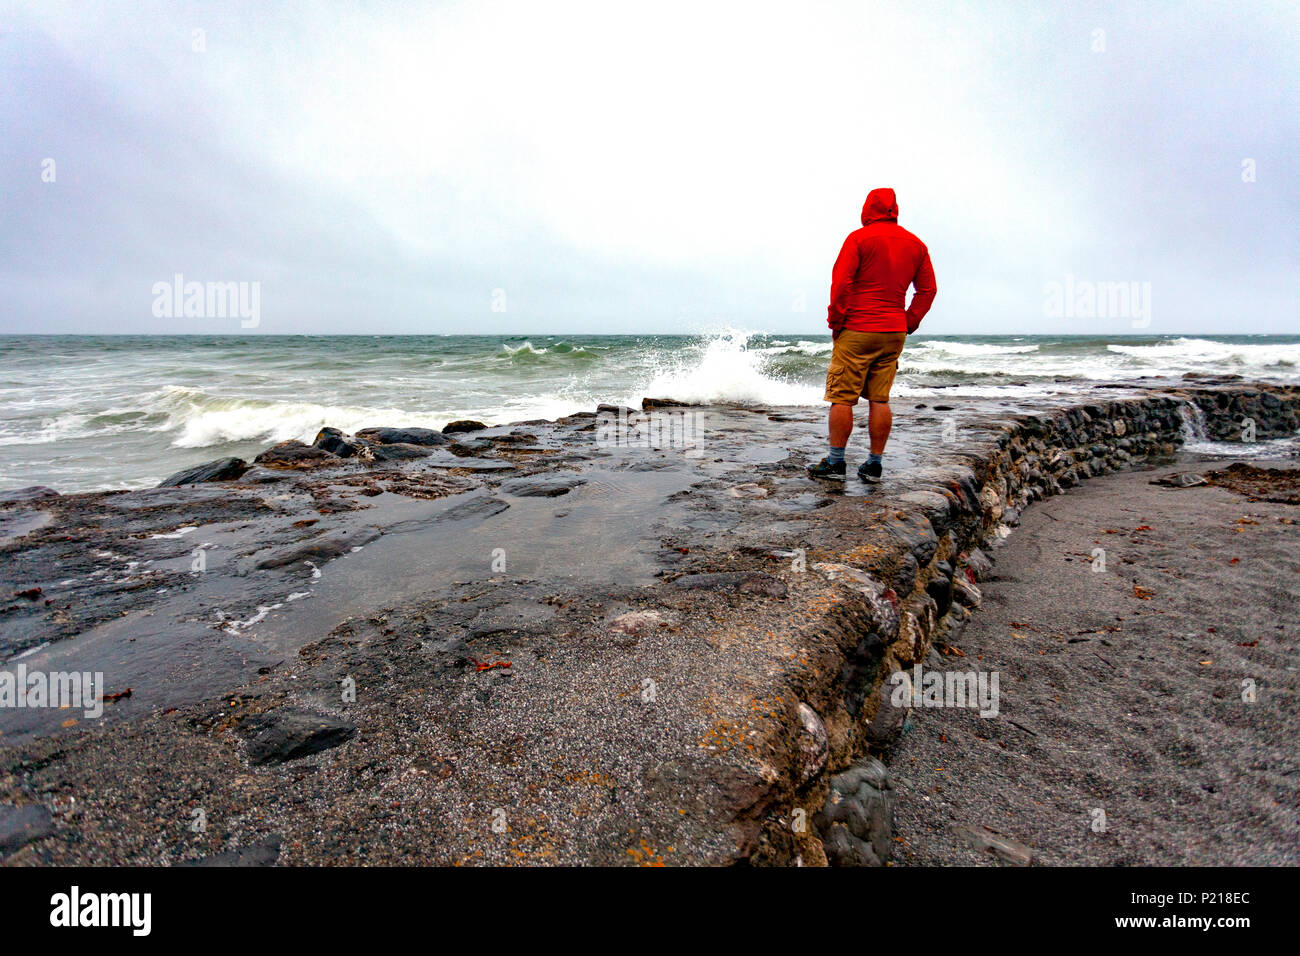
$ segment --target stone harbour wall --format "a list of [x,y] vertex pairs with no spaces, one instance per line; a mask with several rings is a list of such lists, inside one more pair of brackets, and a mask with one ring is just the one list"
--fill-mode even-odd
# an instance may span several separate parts
[[[979,583],[993,572],[990,552],[1001,546],[1025,508],[1037,500],[1060,494],[1086,479],[1170,457],[1195,427],[1217,440],[1240,440],[1247,420],[1253,423],[1257,440],[1292,436],[1300,427],[1300,388],[1232,386],[1179,390],[1075,406],[986,423],[988,435],[967,444],[929,485],[899,494],[895,513],[885,516],[883,546],[810,563],[845,599],[809,628],[809,638],[826,652],[814,657],[811,672],[794,679],[813,717],[801,719],[795,752],[806,758],[794,769],[788,811],[769,816],[753,861],[846,865],[880,865],[888,860],[892,831],[893,789],[883,762],[906,722],[910,709],[890,704],[891,675],[924,661],[936,643],[952,644],[981,602]],[[827,754],[820,777],[809,779],[807,754]],[[811,821],[806,832],[787,836],[784,828],[801,820]]]

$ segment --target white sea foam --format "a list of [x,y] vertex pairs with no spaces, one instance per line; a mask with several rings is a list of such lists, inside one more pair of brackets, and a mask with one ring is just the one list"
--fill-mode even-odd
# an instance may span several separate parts
[[[692,338],[667,336],[484,338],[340,339],[247,340],[157,339],[130,348],[89,338],[51,350],[47,344],[6,339],[0,362],[0,488],[46,483],[61,491],[152,486],[163,476],[223,454],[247,456],[277,440],[310,440],[327,424],[351,432],[371,426],[440,428],[452,419],[476,419],[491,424],[561,417],[606,401],[636,406],[647,396],[702,402],[819,406],[832,347],[830,336],[812,320],[792,334],[725,328]],[[1248,380],[1300,383],[1300,342],[1291,339],[1141,338],[932,338],[922,335],[909,338],[894,386],[896,395],[921,402],[980,397],[1030,399],[1040,394],[1150,376],[1234,373]]]
[[735,329],[728,329],[714,335],[678,357],[649,380],[641,391],[643,396],[668,397],[683,401],[706,403],[740,402],[777,405],[795,405],[814,404],[821,399],[822,389],[816,386],[785,381],[768,375],[763,370],[765,350],[747,348],[751,333]]
[[766,348],[760,350],[767,354],[801,354],[813,356],[830,354],[833,348],[833,343],[828,339],[821,341],[800,340],[792,344],[788,342],[773,342]]
[[944,340],[923,340],[915,343],[912,347],[950,355],[978,357],[987,356],[1000,356],[1031,353],[1039,351],[1038,344],[1020,345],[1009,345],[978,343]]
[[1142,345],[1108,344],[1107,351],[1131,357],[1154,366],[1167,369],[1216,367],[1220,370],[1238,372],[1242,366],[1260,369],[1288,369],[1300,366],[1300,344],[1270,344],[1226,343],[1203,339],[1183,337],[1164,342]]
[[292,439],[311,441],[320,428],[330,425],[348,432],[381,424],[394,427],[428,425],[430,416],[396,408],[332,405],[305,402],[212,395],[202,390],[179,386],[167,386],[146,400],[146,404],[167,411],[167,422],[160,430],[174,434],[171,443],[174,447],[195,448],[245,441],[277,442]]

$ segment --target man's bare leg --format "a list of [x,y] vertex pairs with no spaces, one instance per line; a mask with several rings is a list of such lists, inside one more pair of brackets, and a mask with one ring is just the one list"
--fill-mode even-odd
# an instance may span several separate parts
[[853,414],[853,406],[846,404],[831,404],[828,419],[829,443],[832,447],[841,448],[847,446],[854,425]]
[[818,463],[808,466],[808,472],[812,477],[836,480],[844,480],[846,466],[844,452],[853,428],[853,408],[850,404],[834,403],[830,405],[828,416],[829,454]]
[[[879,455],[883,454],[892,426],[892,411],[888,402],[882,402],[870,401],[869,406],[869,416],[868,423],[870,439],[870,449],[872,454]],[[834,426],[832,418],[832,444],[834,444]],[[850,410],[850,429],[852,419]]]

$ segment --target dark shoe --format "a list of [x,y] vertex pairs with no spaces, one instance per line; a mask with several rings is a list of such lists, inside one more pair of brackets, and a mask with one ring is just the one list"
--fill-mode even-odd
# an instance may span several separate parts
[[868,461],[859,466],[857,474],[861,480],[867,483],[876,484],[880,483],[882,476],[882,464],[877,462],[872,462]]
[[843,480],[846,476],[846,463],[842,461],[834,464],[830,463],[827,458],[823,458],[819,463],[807,467],[808,473],[815,478],[833,480]]

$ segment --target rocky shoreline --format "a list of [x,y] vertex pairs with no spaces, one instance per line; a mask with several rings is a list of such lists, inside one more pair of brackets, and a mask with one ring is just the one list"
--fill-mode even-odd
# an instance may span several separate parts
[[[999,546],[1029,504],[1101,475],[1173,455],[1190,420],[1220,440],[1292,436],[1300,426],[1300,389],[1233,382],[1098,388],[1096,399],[900,408],[887,485],[831,487],[807,478],[803,465],[820,450],[822,409],[691,407],[647,399],[646,410],[681,421],[662,449],[609,439],[608,420],[637,413],[605,407],[552,422],[322,432],[312,446],[285,442],[246,462],[226,458],[171,477],[158,490],[65,495],[34,488],[0,497],[4,669],[101,671],[111,702],[97,721],[50,709],[0,709],[0,851],[10,863],[318,863],[877,864],[890,857],[893,784],[883,763],[908,714],[889,702],[890,676],[957,642]],[[696,427],[702,442],[672,443]]]

